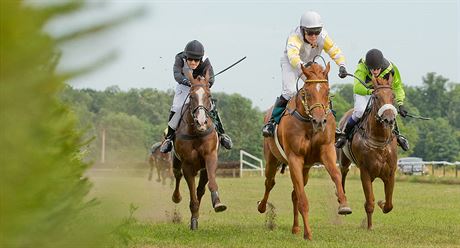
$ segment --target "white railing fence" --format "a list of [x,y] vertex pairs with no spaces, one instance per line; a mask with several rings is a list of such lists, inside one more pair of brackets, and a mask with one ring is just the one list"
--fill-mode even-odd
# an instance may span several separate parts
[[[264,169],[263,162],[262,160],[247,152],[243,150],[240,150],[240,177],[242,177],[244,171],[249,172],[260,171],[261,176],[264,176]],[[248,158],[253,161],[248,161]]]

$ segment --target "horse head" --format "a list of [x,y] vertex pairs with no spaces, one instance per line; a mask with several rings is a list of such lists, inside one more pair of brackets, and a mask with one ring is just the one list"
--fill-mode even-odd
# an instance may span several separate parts
[[195,80],[190,72],[188,76],[190,80],[191,84],[190,93],[190,113],[194,123],[195,128],[199,132],[203,132],[208,130],[210,122],[209,119],[209,113],[211,109],[211,96],[209,80],[209,71],[206,71],[206,77],[198,76]]
[[388,79],[381,78],[377,78],[373,77],[372,80],[374,91],[373,89],[372,98],[373,106],[376,111],[376,118],[379,123],[383,124],[384,127],[393,129],[395,124],[397,113],[398,113],[396,109],[393,104],[394,100],[394,94],[391,87],[393,78],[390,74]]
[[329,105],[329,92],[328,73],[330,69],[330,63],[328,62],[325,69],[323,71],[323,67],[316,63],[311,63],[305,67],[301,65],[302,72],[307,78],[304,82],[303,88],[299,91],[301,98],[302,104],[304,108],[306,115],[310,118],[313,128],[314,132],[323,131],[325,130],[327,122],[327,117],[330,112]]

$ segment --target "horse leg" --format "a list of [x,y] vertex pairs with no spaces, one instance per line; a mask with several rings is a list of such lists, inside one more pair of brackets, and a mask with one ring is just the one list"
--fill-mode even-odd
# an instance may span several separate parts
[[160,165],[158,159],[156,162],[155,160],[155,165],[157,173],[157,178],[156,180],[157,182],[161,182],[161,170]]
[[211,193],[211,199],[212,205],[216,213],[217,212],[221,212],[226,210],[227,208],[225,204],[221,203],[218,192],[218,186],[216,180],[217,159],[217,155],[211,155],[213,154],[209,155],[205,158],[206,162],[206,168],[208,180],[209,182],[208,187]]
[[258,201],[258,211],[263,214],[266,210],[266,206],[270,192],[276,183],[275,181],[275,177],[277,170],[278,161],[277,160],[270,151],[265,150],[265,158],[266,162],[265,175],[266,179],[265,180],[265,192],[263,198],[259,203]]
[[[292,232],[293,234],[297,234],[300,233],[300,228],[298,220],[298,214],[299,214],[297,198],[295,191],[294,189],[291,194],[291,197],[293,205],[293,221]],[[308,181],[308,174],[311,167],[306,167],[303,169],[304,181],[304,187],[305,187]]]
[[309,206],[307,197],[304,188],[303,167],[304,163],[302,158],[294,157],[289,157],[290,172],[291,178],[297,199],[297,205],[303,219],[304,229],[304,239],[312,240],[312,234],[311,229],[308,222],[308,216]]
[[201,203],[201,200],[203,196],[205,193],[205,187],[208,181],[207,173],[206,170],[201,170],[200,173],[199,183],[197,189],[197,195],[199,203]]
[[342,176],[342,187],[345,194],[346,192],[345,186],[346,178],[346,177],[349,171],[349,166],[351,165],[351,161],[348,159],[342,150],[343,149],[337,149],[338,151],[337,161],[338,161],[340,168],[340,169]]
[[162,185],[165,185],[166,184],[167,170],[165,166],[167,165],[163,164],[166,162],[163,161],[161,166],[162,168],[162,174],[161,172],[162,178]]
[[385,200],[385,201],[380,200],[377,204],[382,209],[383,213],[387,213],[391,211],[393,207],[392,200],[393,191],[394,187],[394,173],[392,173],[388,179],[384,180]]
[[175,189],[172,196],[172,200],[174,203],[178,203],[180,202],[182,198],[180,194],[179,188],[181,179],[183,175],[182,172],[181,166],[181,162],[175,157],[174,156],[173,165],[173,172],[176,180]]
[[373,192],[372,181],[369,174],[365,170],[361,169],[361,173],[360,171],[362,185],[365,196],[366,201],[365,202],[364,207],[367,214],[367,226],[368,230],[372,230],[372,216],[374,209],[374,201],[375,201]]
[[149,169],[148,181],[151,181],[153,174],[153,169],[154,165],[153,164],[153,160],[152,162],[149,158],[150,171]]
[[346,197],[343,188],[342,177],[339,171],[336,166],[336,155],[335,150],[332,146],[328,149],[322,150],[321,155],[321,160],[334,183],[336,187],[336,194],[338,198],[339,206],[338,210],[338,214],[343,215],[351,214],[352,212],[351,208],[348,205]]
[[195,186],[195,178],[192,171],[192,165],[188,164],[184,166],[184,176],[187,183],[189,189],[190,199],[189,207],[191,212],[191,216],[190,229],[194,230],[198,229],[199,207],[199,202],[197,198]]

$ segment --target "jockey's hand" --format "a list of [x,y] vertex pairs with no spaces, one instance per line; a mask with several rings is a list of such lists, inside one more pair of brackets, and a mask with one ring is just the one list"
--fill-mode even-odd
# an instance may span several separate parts
[[339,67],[339,72],[338,76],[341,78],[345,78],[347,76],[347,72],[345,66],[344,67],[343,65]]
[[399,114],[403,117],[405,118],[407,116],[408,112],[403,105],[399,105]]

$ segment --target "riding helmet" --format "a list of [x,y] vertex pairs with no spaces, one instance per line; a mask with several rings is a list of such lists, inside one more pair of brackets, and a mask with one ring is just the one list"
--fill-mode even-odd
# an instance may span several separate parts
[[389,63],[388,62],[384,57],[381,51],[377,49],[371,49],[366,53],[365,62],[366,66],[370,69],[378,69],[385,68],[387,67]]
[[192,59],[201,59],[204,55],[204,48],[202,44],[198,41],[197,40],[193,40],[189,42],[188,42],[184,50],[186,57]]
[[319,14],[317,12],[313,11],[306,11],[301,17],[300,23],[300,27],[309,29],[314,28],[321,28],[323,27],[323,23],[321,22],[321,18]]

